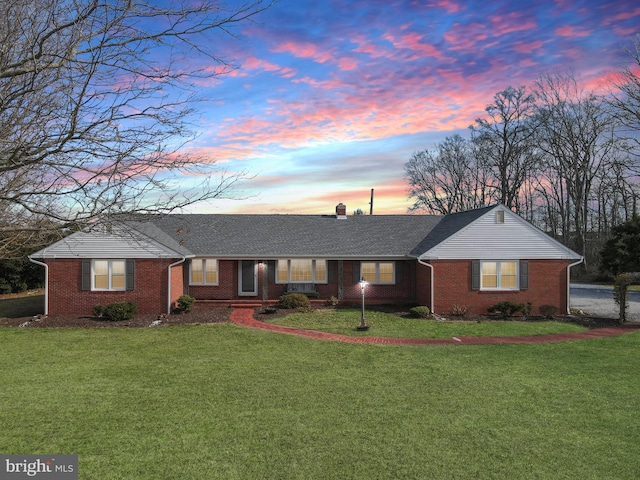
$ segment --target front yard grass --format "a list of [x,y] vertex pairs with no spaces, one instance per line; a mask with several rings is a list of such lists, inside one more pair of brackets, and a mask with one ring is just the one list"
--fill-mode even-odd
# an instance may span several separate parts
[[415,338],[450,338],[454,336],[504,336],[537,335],[585,331],[585,327],[569,323],[549,321],[483,321],[458,319],[441,321],[399,317],[392,314],[375,311],[365,311],[366,323],[372,327],[366,331],[357,331],[356,326],[360,324],[361,311],[356,309],[319,309],[306,312],[297,312],[282,317],[270,318],[268,314],[259,315],[260,320],[279,325],[346,335]]
[[79,479],[113,480],[130,479],[391,479],[635,479],[640,477],[640,359],[640,332],[605,339],[549,344],[421,347],[397,347],[333,343],[226,325],[132,329],[39,329],[0,328],[0,452],[7,454],[54,453],[79,454]]

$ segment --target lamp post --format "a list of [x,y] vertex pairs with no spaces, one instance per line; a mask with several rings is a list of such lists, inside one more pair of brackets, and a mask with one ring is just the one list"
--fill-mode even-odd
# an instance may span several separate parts
[[361,322],[357,329],[361,331],[368,330],[370,326],[366,324],[365,319],[365,287],[367,283],[362,276],[359,283],[361,290],[362,303],[361,314]]

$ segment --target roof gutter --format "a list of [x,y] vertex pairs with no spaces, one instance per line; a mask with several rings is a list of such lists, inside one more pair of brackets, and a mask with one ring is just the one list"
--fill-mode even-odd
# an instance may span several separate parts
[[168,316],[171,312],[171,272],[173,267],[178,265],[186,261],[186,257],[182,255],[182,258],[176,262],[173,263],[169,265],[168,270],[168,278],[167,299],[167,314]]
[[49,274],[49,268],[47,264],[43,262],[34,259],[30,256],[28,256],[29,261],[33,263],[44,267],[45,271],[44,288],[44,315],[48,317],[48,298],[49,284],[48,286],[49,280],[48,281]]
[[417,259],[420,264],[425,266],[429,268],[430,270],[430,307],[431,313],[435,313],[434,302],[434,270],[433,265],[430,264],[425,262],[419,257]]
[[571,313],[570,308],[570,271],[571,267],[575,266],[583,262],[585,257],[581,256],[579,260],[575,262],[568,265],[567,268],[567,298],[566,313],[569,314]]

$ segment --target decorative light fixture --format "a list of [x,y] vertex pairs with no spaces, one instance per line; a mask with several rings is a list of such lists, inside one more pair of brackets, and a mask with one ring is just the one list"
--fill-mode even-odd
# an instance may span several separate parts
[[364,331],[369,329],[370,327],[365,320],[365,286],[368,284],[362,276],[359,283],[361,290],[362,303],[361,314],[361,322],[357,329],[357,330]]

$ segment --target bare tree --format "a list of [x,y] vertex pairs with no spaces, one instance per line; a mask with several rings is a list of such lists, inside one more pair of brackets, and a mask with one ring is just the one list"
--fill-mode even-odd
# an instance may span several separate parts
[[[152,2],[137,0],[15,0],[5,5],[0,22],[0,254],[6,254],[11,246],[41,232],[46,226],[77,225],[100,221],[121,213],[166,212],[203,200],[222,196],[243,176],[244,172],[225,173],[211,167],[214,160],[181,153],[185,144],[195,135],[191,127],[196,99],[196,80],[223,74],[233,68],[215,54],[215,35],[232,35],[235,25],[248,20],[274,2],[256,0],[231,10],[216,0]],[[189,189],[179,186],[167,172],[176,172],[203,179]]]
[[484,206],[491,202],[495,187],[487,183],[489,173],[485,168],[474,156],[470,143],[459,135],[455,135],[447,138],[436,146],[436,151],[427,150],[415,153],[405,166],[405,177],[409,184],[408,197],[416,199],[410,210],[415,211],[424,211],[429,213],[448,214]]
[[610,110],[602,97],[590,92],[585,92],[572,75],[549,75],[540,78],[536,83],[538,136],[537,143],[544,155],[544,169],[547,173],[547,182],[539,186],[552,192],[547,198],[553,200],[561,216],[564,242],[581,254],[585,253],[588,228],[588,210],[594,182],[599,174],[613,162],[618,144],[614,136],[615,122]]
[[620,132],[626,138],[635,144],[636,149],[640,149],[640,77],[638,74],[638,67],[640,67],[640,35],[637,35],[634,39],[632,48],[626,49],[631,61],[631,66],[623,67],[618,77],[614,83],[615,90],[609,101],[615,109],[622,128]]
[[486,107],[488,119],[478,118],[471,127],[473,143],[476,149],[476,156],[492,168],[499,191],[499,202],[520,213],[520,197],[522,186],[530,175],[537,160],[534,154],[533,139],[535,129],[531,124],[535,102],[535,97],[526,91],[526,87],[522,86],[517,88],[510,87],[495,94],[493,103]]

